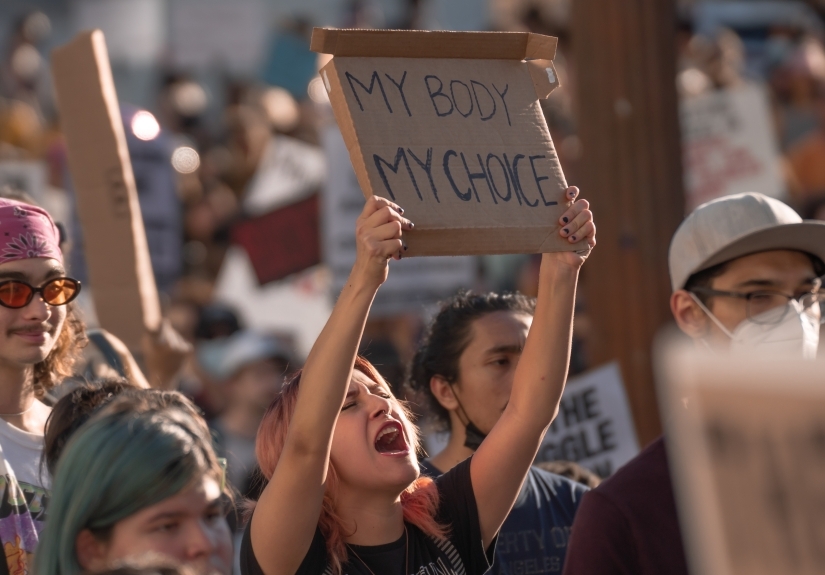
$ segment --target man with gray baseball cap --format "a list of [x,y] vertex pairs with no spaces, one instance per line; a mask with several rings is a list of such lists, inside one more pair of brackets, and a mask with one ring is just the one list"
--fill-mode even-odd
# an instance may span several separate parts
[[[803,221],[788,205],[755,192],[722,197],[697,207],[678,228],[670,244],[669,263],[672,288],[671,309],[679,328],[701,346],[717,351],[755,351],[809,359],[817,355],[821,317],[821,277],[825,271],[825,222]],[[575,519],[567,553],[564,575],[653,575],[688,574],[670,477],[664,438],[659,438],[602,484],[584,496]]]

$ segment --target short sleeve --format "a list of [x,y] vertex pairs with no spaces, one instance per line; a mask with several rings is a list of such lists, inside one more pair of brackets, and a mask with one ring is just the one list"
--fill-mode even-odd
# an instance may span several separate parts
[[[295,575],[316,575],[322,573],[327,568],[326,549],[325,541],[321,531],[317,528],[311,544],[305,557]],[[265,575],[254,554],[251,542],[251,531],[252,521],[249,520],[243,534],[240,549],[240,571],[242,575]]]
[[632,541],[631,530],[625,517],[617,507],[597,490],[585,493],[577,512],[567,550],[563,575],[636,575],[641,572],[635,557],[635,546]]
[[440,499],[437,520],[450,528],[449,538],[463,562],[468,573],[484,573],[492,564],[495,546],[495,539],[486,551],[483,546],[478,510],[471,479],[470,470],[471,457],[435,479]]

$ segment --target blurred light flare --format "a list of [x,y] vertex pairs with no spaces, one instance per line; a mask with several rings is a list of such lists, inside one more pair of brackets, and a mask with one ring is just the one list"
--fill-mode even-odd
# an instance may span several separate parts
[[154,115],[147,111],[141,110],[136,113],[132,119],[131,126],[133,133],[138,139],[145,141],[150,141],[155,139],[160,133],[161,129],[159,124]]
[[181,146],[174,150],[171,159],[172,167],[178,172],[182,174],[190,174],[196,171],[200,165],[200,156],[196,150],[187,146]]
[[329,99],[328,94],[325,88],[322,78],[319,76],[309,82],[307,93],[310,99],[314,102],[319,104],[328,103]]

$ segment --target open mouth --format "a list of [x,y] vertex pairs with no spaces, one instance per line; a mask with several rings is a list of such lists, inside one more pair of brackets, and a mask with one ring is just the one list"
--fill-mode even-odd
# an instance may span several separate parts
[[403,433],[402,426],[397,422],[390,422],[381,428],[374,442],[375,448],[379,453],[391,455],[405,454],[410,451]]

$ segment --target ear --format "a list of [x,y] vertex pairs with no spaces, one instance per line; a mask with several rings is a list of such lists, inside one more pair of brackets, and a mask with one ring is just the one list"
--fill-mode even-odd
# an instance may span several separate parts
[[449,411],[454,411],[458,409],[458,403],[453,392],[452,385],[445,379],[441,376],[437,375],[431,378],[430,383],[431,392],[442,407]]
[[108,562],[106,558],[107,545],[99,539],[88,529],[84,529],[76,536],[75,546],[75,550],[79,563],[85,572],[96,572],[105,571],[108,567]]
[[702,308],[698,305],[689,292],[685,290],[677,290],[671,295],[670,304],[671,310],[675,320],[680,329],[687,335],[694,339],[699,339],[706,336],[710,330],[710,319]]

